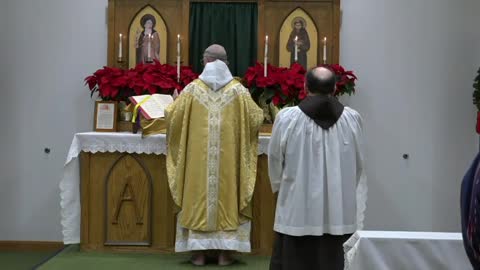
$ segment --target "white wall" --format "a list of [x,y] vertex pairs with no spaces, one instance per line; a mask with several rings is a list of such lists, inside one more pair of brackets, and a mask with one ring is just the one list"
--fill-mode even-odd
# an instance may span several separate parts
[[[480,2],[476,0],[406,0],[400,1],[364,0],[342,0],[343,18],[341,33],[341,64],[356,71],[360,78],[357,95],[349,99],[349,103],[363,114],[366,121],[369,188],[370,188],[366,224],[368,229],[399,230],[431,230],[458,231],[458,195],[461,176],[476,151],[478,138],[474,133],[475,109],[471,104],[472,80],[480,63],[480,38],[478,28],[480,17],[474,14],[480,9]],[[74,132],[91,130],[93,104],[83,83],[83,78],[106,63],[107,34],[105,12],[107,0],[66,1],[62,0],[8,0],[0,2],[0,56],[3,61],[0,67],[0,114],[2,121],[0,154],[0,240],[61,240],[58,185],[67,151]],[[403,152],[411,154],[408,162],[402,159]],[[51,155],[43,154],[44,147],[51,147]]]
[[[447,74],[455,74],[455,76],[442,76],[436,84],[439,88],[443,86],[443,91],[437,92],[435,97],[436,105],[442,108],[435,117],[433,131],[438,139],[437,144],[444,147],[434,148],[433,159],[434,164],[433,181],[433,195],[432,199],[433,205],[432,216],[433,228],[437,230],[447,230],[459,223],[459,190],[461,178],[456,175],[463,175],[465,168],[469,165],[478,149],[477,145],[478,137],[474,132],[476,117],[476,110],[472,104],[473,80],[480,65],[479,57],[480,53],[480,17],[477,13],[480,9],[480,0],[463,0],[458,3],[454,1],[446,1],[441,9],[437,8],[435,12],[440,14],[440,18],[451,16],[451,20],[446,22],[437,19],[438,24],[446,31],[436,30],[439,36],[437,48],[441,52],[447,53],[453,50],[454,52],[450,60],[445,59],[441,62],[444,67],[440,70]],[[465,5],[461,5],[462,1]]]
[[[351,106],[359,110],[364,116],[366,122],[369,187],[369,197],[366,219],[366,229],[394,230],[459,231],[459,191],[461,178],[476,152],[478,139],[474,131],[476,111],[471,102],[473,77],[479,65],[480,37],[478,29],[480,18],[476,13],[480,8],[480,2],[475,0],[450,1],[446,0],[422,0],[385,1],[377,0],[342,0],[343,20],[341,32],[341,63],[357,72],[360,78],[357,95],[347,100]],[[410,160],[402,160],[402,153],[410,154]]]
[[[9,30],[1,35],[2,66],[7,72],[2,72],[0,79],[1,98],[0,103],[2,123],[0,155],[0,217],[0,240],[49,240],[58,241],[62,239],[61,233],[58,183],[61,177],[63,164],[74,133],[92,129],[93,102],[90,98],[87,88],[83,84],[83,78],[106,63],[107,39],[106,12],[107,0],[88,0],[76,1],[54,0],[6,0],[0,4],[2,23],[0,28]],[[47,146],[53,151],[47,156],[42,150]],[[8,22],[6,28],[4,22]]]

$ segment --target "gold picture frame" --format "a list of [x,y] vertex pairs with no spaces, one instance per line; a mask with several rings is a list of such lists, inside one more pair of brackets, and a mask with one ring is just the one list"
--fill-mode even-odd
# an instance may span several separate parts
[[117,128],[118,103],[115,101],[95,101],[94,122],[94,130],[97,132],[115,132]]
[[[135,67],[138,63],[144,63],[148,61],[158,61],[162,64],[167,63],[167,43],[168,32],[167,27],[163,18],[157,10],[148,4],[137,13],[130,23],[128,34],[129,38],[128,55],[129,55],[128,62],[128,67],[131,68]],[[146,34],[146,27],[149,27],[151,35]],[[151,37],[150,42],[148,41],[148,37]]]
[[[307,70],[318,65],[318,29],[313,19],[306,11],[301,8],[297,8],[289,14],[285,19],[282,24],[279,35],[279,67],[290,67],[294,60],[293,40],[297,35],[299,44],[298,47],[298,58],[297,62]],[[299,25],[299,30],[296,30],[296,25]],[[303,47],[307,45],[305,49]]]

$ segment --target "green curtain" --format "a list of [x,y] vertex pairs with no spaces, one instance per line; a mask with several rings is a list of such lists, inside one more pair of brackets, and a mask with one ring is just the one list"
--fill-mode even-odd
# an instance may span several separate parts
[[219,44],[225,47],[227,52],[230,70],[234,76],[243,76],[247,68],[255,64],[257,57],[257,3],[216,3],[192,2],[190,8],[190,54],[190,63],[195,71],[199,73],[202,71],[203,67],[200,62],[202,58],[204,50],[211,44]]

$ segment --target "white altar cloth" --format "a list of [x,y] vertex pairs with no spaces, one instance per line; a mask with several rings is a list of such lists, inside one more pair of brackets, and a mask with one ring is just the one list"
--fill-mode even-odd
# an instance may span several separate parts
[[345,270],[471,270],[472,268],[466,255],[463,245],[461,233],[410,232],[370,231],[358,231],[344,244],[345,258]]
[[[61,219],[63,238],[64,244],[75,244],[80,243],[80,219],[81,215],[80,200],[80,164],[77,158],[81,152],[88,152],[93,153],[116,152],[159,155],[166,154],[166,138],[165,134],[155,135],[144,138],[139,134],[125,133],[112,133],[89,132],[75,134],[64,166],[64,172],[63,177],[59,185],[60,189],[61,203]],[[260,136],[259,140],[258,155],[265,154],[268,152],[269,136]]]

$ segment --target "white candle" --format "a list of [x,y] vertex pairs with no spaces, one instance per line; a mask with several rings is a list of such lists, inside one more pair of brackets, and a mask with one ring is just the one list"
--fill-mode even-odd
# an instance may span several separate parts
[[177,82],[180,82],[180,65],[181,53],[180,48],[181,50],[180,45],[180,36],[178,33],[177,38]]
[[150,61],[151,59],[151,37],[150,33],[147,37],[147,60]]
[[180,82],[180,55],[178,55],[177,58],[177,82]]
[[267,57],[264,57],[264,77],[267,77],[268,73],[267,75],[267,67],[268,63],[266,62],[268,62]]
[[119,37],[119,46],[118,57],[120,60],[123,56],[122,41],[122,35],[120,32]]
[[266,35],[265,40],[265,48],[264,52],[266,58],[268,54],[268,35]]
[[323,63],[326,64],[327,56],[327,49],[326,42],[327,44],[327,39],[328,38],[324,37],[323,42]]
[[298,36],[296,36],[294,42],[295,45],[294,50],[294,61],[297,62],[298,58],[298,46],[297,42],[298,40]]
[[177,55],[180,55],[180,36],[178,33],[177,38]]
[[265,44],[264,61],[264,77],[267,77],[267,72],[268,56],[268,36],[267,34],[265,40]]

